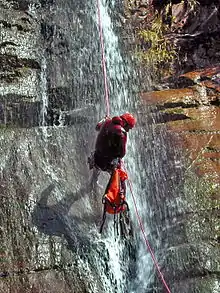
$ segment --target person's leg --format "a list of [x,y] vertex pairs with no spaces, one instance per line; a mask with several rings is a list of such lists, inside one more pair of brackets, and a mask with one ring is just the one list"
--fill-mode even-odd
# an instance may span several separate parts
[[89,168],[90,170],[94,168],[95,164],[94,157],[94,152],[91,152],[90,156],[88,158],[87,162],[89,166]]
[[106,218],[106,205],[104,204],[103,214],[102,221],[100,228],[99,234],[100,233],[102,233],[103,228]]

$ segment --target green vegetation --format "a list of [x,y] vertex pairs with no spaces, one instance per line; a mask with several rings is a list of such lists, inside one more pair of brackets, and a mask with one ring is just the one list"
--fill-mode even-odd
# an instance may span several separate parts
[[[149,73],[156,77],[161,77],[173,74],[174,63],[178,58],[178,48],[175,41],[176,40],[175,35],[172,34],[172,24],[175,23],[175,17],[172,13],[172,9],[173,5],[171,0],[168,4],[161,3],[159,10],[149,4],[142,4],[142,1],[124,0],[124,8],[126,17],[128,18],[134,28],[134,32],[137,46],[135,54],[142,65],[150,69]],[[195,14],[199,5],[198,0],[181,1],[186,7],[187,15],[190,13]]]
[[[132,1],[126,0],[125,11],[131,22],[135,20],[134,31],[137,46],[135,55],[142,64],[142,66],[145,66],[150,69],[151,74],[158,76],[163,75],[172,74],[172,63],[177,56],[176,49],[174,44],[168,37],[169,32],[170,34],[171,14],[170,16],[171,3],[167,4],[162,11],[158,11],[153,9],[151,5],[146,6],[141,6],[140,3],[136,4]],[[130,16],[128,15],[130,10]]]
[[[198,1],[194,0],[188,0],[187,2],[191,9],[191,10],[195,11],[196,7],[200,4]],[[182,2],[184,2],[183,0]]]
[[176,52],[174,47],[164,35],[169,31],[169,27],[163,23],[161,15],[157,14],[153,20],[149,29],[145,29],[138,31],[138,35],[145,48],[142,50],[138,49],[138,57],[146,63],[146,65],[153,65],[157,67],[157,69],[161,68],[165,68],[168,63],[172,62],[176,56]]

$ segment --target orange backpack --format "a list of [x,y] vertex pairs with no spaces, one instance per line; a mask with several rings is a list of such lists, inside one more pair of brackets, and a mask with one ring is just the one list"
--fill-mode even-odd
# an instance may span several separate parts
[[104,196],[103,198],[103,202],[105,206],[105,211],[110,214],[114,214],[119,213],[125,210],[126,210],[127,204],[125,200],[125,196],[126,195],[121,192],[121,182],[123,182],[128,179],[128,176],[126,172],[120,169],[115,169],[111,177]]

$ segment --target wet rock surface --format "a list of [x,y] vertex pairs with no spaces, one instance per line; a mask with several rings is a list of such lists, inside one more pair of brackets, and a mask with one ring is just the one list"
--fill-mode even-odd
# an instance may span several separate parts
[[[170,26],[164,38],[170,41],[178,47],[178,60],[171,65],[175,73],[152,85],[152,91],[144,88],[147,81],[143,81],[142,101],[150,110],[150,114],[146,117],[147,123],[151,124],[156,133],[165,135],[167,130],[170,134],[165,140],[166,145],[171,145],[164,154],[163,146],[160,146],[162,152],[161,161],[166,157],[170,157],[169,153],[175,144],[175,150],[179,149],[179,157],[174,160],[174,174],[165,162],[157,166],[163,168],[169,168],[169,173],[166,177],[166,191],[155,200],[149,200],[149,204],[154,212],[152,216],[160,230],[156,231],[149,216],[149,221],[152,235],[157,235],[161,240],[158,250],[158,259],[164,264],[162,268],[172,292],[218,292],[220,288],[219,275],[220,269],[219,240],[220,178],[220,163],[219,159],[220,139],[220,105],[219,78],[220,74],[219,59],[219,33],[220,29],[219,14],[220,1],[175,1],[151,1],[145,4],[141,1],[132,2],[133,7],[128,14],[133,25],[137,29],[148,29],[156,10],[161,14],[165,25]],[[176,173],[178,166],[182,160],[182,155],[184,163],[181,176],[182,180],[178,181]],[[140,8],[146,4],[145,10],[152,11],[151,16],[147,13],[142,14]],[[157,279],[152,287],[161,287]],[[157,203],[165,197],[166,205]],[[166,215],[162,222],[158,213]],[[172,188],[172,180],[176,175],[175,183]],[[149,292],[158,292],[157,289],[150,289]],[[135,9],[135,17],[130,16]],[[146,71],[150,75],[150,69]],[[158,205],[158,210],[154,208]]]
[[[162,248],[161,257],[164,261],[165,276],[169,280],[174,280],[171,286],[173,292],[219,292],[219,265],[220,261],[219,248],[219,226],[220,158],[219,154],[220,146],[220,132],[219,83],[218,79],[220,70],[219,66],[209,68],[202,69],[192,72],[188,72],[179,76],[180,82],[177,77],[170,79],[169,90],[167,81],[161,86],[167,89],[143,93],[142,100],[152,109],[149,123],[156,124],[159,129],[165,125],[167,130],[171,133],[171,138],[176,147],[181,149],[188,161],[185,165],[185,172],[183,182],[179,186],[179,191],[183,188],[180,202],[177,205],[177,210],[180,209],[179,215],[164,220],[170,222],[160,237],[164,238],[163,243],[168,243],[168,249]],[[184,212],[181,208],[181,201],[185,201]],[[178,85],[180,88],[171,88]],[[158,226],[160,221],[158,218]]]
[[39,76],[41,71],[40,56],[42,52],[40,47],[41,41],[41,37],[39,29],[39,23],[35,17],[31,13],[29,8],[35,3],[33,2],[21,1],[1,1],[0,23],[1,27],[0,46],[0,66],[1,64],[0,77],[1,113],[0,115],[1,125],[5,126],[30,127],[39,125],[39,116],[41,94],[39,90],[40,86],[40,80]]
[[[196,166],[197,172],[204,175],[206,178],[211,178],[218,183],[220,179],[219,174],[219,154],[220,142],[219,138],[220,120],[220,110],[219,106],[220,96],[218,77],[220,73],[220,67],[217,66],[183,74],[180,78],[184,77],[194,82],[194,85],[184,88],[168,89],[160,91],[155,91],[147,93],[143,93],[142,97],[147,104],[152,105],[157,105],[157,109],[160,111],[160,116],[155,118],[157,123],[167,123],[169,129],[175,132],[183,142],[191,159]],[[178,83],[178,79],[176,79],[175,85]]]

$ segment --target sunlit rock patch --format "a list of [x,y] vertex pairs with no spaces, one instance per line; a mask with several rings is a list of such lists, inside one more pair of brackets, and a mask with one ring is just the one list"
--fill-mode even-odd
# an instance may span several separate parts
[[[220,109],[219,105],[220,97],[220,84],[219,82],[220,70],[219,66],[203,69],[192,72],[188,72],[180,76],[179,78],[187,78],[194,82],[194,85],[183,88],[165,89],[165,90],[142,93],[142,99],[149,105],[155,105],[159,114],[154,117],[160,117],[153,120],[159,123],[166,123],[169,129],[178,135],[179,139],[187,152],[197,173],[215,182],[220,182]],[[178,78],[173,84],[178,84]]]

